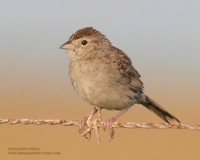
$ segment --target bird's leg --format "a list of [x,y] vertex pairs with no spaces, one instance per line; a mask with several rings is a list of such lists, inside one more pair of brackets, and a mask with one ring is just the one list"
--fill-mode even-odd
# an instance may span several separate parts
[[114,116],[112,118],[108,119],[104,122],[104,130],[109,129],[110,133],[109,133],[112,140],[114,137],[114,131],[113,124],[123,115],[128,111],[128,108],[126,108],[124,109],[119,112]]
[[[91,131],[93,126],[92,127],[93,123],[92,119],[94,115],[98,112],[98,107],[94,107],[94,108],[90,114],[89,116],[84,116],[80,123],[80,127],[79,131],[81,134],[83,136],[88,139],[90,139],[91,135]],[[86,131],[85,128],[85,127],[87,127]]]
[[99,125],[101,122],[101,108],[98,107],[97,110],[98,108],[97,112],[98,116],[97,114],[97,119],[94,120],[94,128],[97,140],[97,143],[100,143],[101,142],[99,132]]
[[98,122],[101,122],[101,108],[97,107],[97,112],[98,116],[97,114],[98,117],[97,118]]
[[96,107],[94,107],[94,108],[90,114],[91,115],[87,115],[82,118],[79,123],[79,132],[82,134],[85,130],[86,127],[88,127],[88,123],[87,125],[88,119],[90,119],[90,121],[96,112]]

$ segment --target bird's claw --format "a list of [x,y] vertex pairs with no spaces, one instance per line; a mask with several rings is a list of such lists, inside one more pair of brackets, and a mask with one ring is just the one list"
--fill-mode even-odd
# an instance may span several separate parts
[[90,140],[91,136],[91,132],[92,128],[87,128],[82,134],[81,132],[81,136],[85,137],[86,139]]
[[84,116],[80,122],[79,123],[79,133],[84,137],[89,140],[91,136],[91,130],[92,130],[90,126],[87,124],[89,124],[88,120],[89,116]]
[[115,132],[114,131],[113,125],[116,121],[116,119],[114,118],[113,118],[106,120],[104,123],[103,128],[105,132],[108,128],[110,137],[112,140],[114,137]]
[[[107,120],[103,123],[101,121],[101,109],[96,107],[94,109],[89,116],[84,116],[82,120],[80,121],[79,126],[79,133],[84,137],[89,140],[90,140],[93,128],[96,134],[97,142],[100,143],[99,128],[102,126],[105,132],[106,129],[107,130],[109,131],[109,135],[112,140],[114,137],[115,132],[114,131],[114,127],[113,127],[115,122],[117,121],[117,117],[116,116],[112,118]],[[94,116],[97,112],[98,114],[97,118],[94,118]]]
[[[98,144],[99,143],[100,143],[99,129],[100,123],[100,115],[99,117],[94,119],[93,120],[93,116],[98,112],[101,112],[100,111],[100,109],[98,108],[94,108],[94,109],[89,116],[84,116],[82,120],[80,121],[79,126],[79,133],[84,137],[89,140],[90,140],[91,136],[92,129],[94,129],[96,134]],[[99,115],[101,114],[99,113]]]
[[83,120],[80,120],[79,125],[79,133],[81,134],[86,130],[87,122],[89,116],[85,116],[81,119]]
[[81,136],[85,137],[86,139],[90,140],[92,131],[92,129],[94,129],[96,134],[97,142],[100,143],[99,128],[99,123],[98,119],[96,119],[89,121],[87,119],[86,127],[87,125],[87,129],[85,129],[85,130],[81,132]]

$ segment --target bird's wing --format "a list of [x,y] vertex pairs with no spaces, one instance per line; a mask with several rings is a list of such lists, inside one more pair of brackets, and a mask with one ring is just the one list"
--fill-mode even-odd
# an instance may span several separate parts
[[142,93],[143,89],[143,83],[140,79],[141,76],[140,75],[136,69],[134,68],[130,59],[124,52],[119,49],[115,47],[112,47],[112,51],[110,53],[112,54],[108,54],[110,60],[110,64],[111,68],[114,68],[119,74],[120,75],[116,81],[119,81],[128,83],[130,85],[130,89],[134,91],[134,92],[141,91]]

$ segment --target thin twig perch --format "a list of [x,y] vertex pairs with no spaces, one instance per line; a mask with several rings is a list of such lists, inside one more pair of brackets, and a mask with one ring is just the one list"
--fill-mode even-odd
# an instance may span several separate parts
[[[185,124],[180,124],[174,125],[176,124],[170,125],[166,123],[139,123],[131,122],[123,123],[117,122],[113,124],[114,129],[115,128],[126,128],[133,129],[137,128],[148,129],[185,129],[196,130],[200,130],[200,124],[193,125]],[[22,118],[24,119],[0,119],[0,125],[4,124],[8,124],[13,125],[18,124],[31,125],[29,124],[38,125],[54,125],[73,126],[79,126],[79,121],[77,120],[68,120],[50,119],[35,119],[37,120]],[[102,121],[98,127],[101,127],[105,124]]]
[[[113,124],[113,128],[120,128],[137,129],[141,128],[142,129],[183,129],[196,130],[200,131],[200,124],[193,125],[185,124],[172,124],[170,125],[166,123],[137,123],[133,122],[121,123],[117,122]],[[50,119],[37,119],[35,120],[31,119],[27,119],[23,118],[25,119],[0,119],[0,125],[5,124],[15,125],[17,124],[32,125],[54,125],[73,126],[78,126],[78,128],[80,124],[78,120],[68,120]],[[97,119],[95,119],[92,121],[91,128],[96,131],[95,132],[97,138],[98,144],[100,141],[98,129],[99,131],[99,128],[103,128],[104,124],[104,122],[98,122],[97,124]],[[85,136],[84,134],[83,136]]]

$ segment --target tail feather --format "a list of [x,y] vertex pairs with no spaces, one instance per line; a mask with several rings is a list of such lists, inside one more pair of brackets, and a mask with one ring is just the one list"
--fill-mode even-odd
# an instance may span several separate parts
[[174,116],[161,107],[161,106],[154,101],[152,99],[145,95],[145,100],[142,100],[140,103],[144,105],[145,107],[156,114],[162,119],[166,122],[170,124],[171,121],[178,121],[176,122],[180,123],[179,119],[178,119]]

